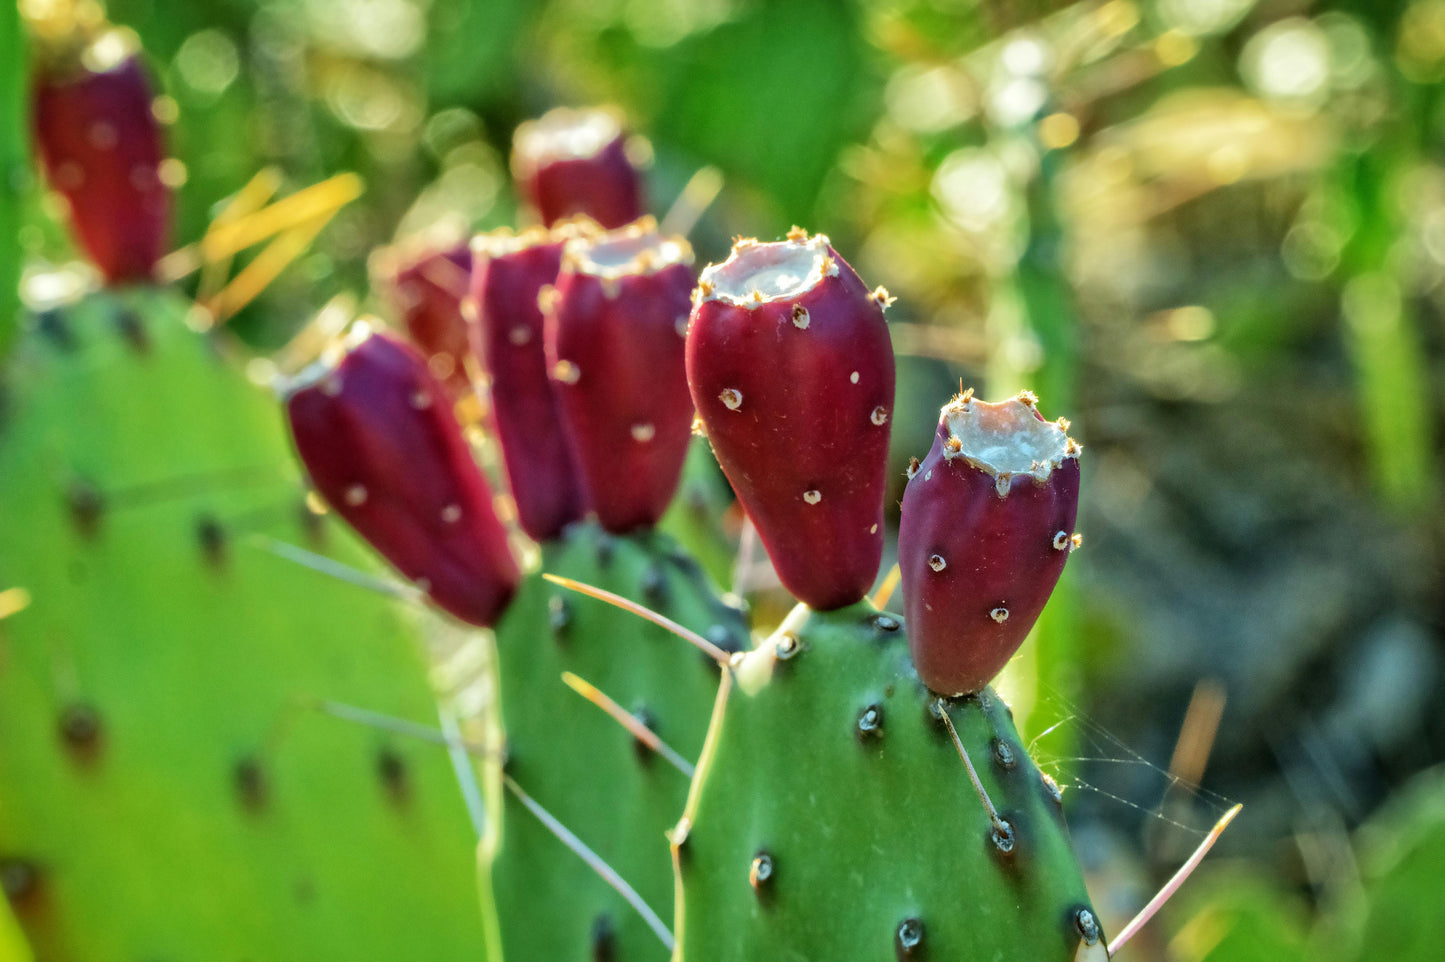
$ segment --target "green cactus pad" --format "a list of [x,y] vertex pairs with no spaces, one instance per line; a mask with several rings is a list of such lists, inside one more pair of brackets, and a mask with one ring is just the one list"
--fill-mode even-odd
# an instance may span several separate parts
[[7,901],[0,898],[0,962],[31,962],[33,957],[18,923],[14,918]]
[[277,403],[222,357],[220,340],[194,334],[184,323],[190,304],[173,293],[151,289],[101,295],[34,318],[0,379],[0,588],[23,588],[31,603],[0,622],[0,879],[38,958],[51,961],[479,959],[483,937],[473,866],[475,838],[444,752],[328,718],[307,705],[323,697],[436,724],[416,627],[392,600],[298,566],[265,549],[263,538],[302,545],[365,569],[368,557],[340,528],[307,512]]
[[[718,665],[689,644],[639,617],[533,576],[529,577],[496,630],[498,677],[508,776],[617,871],[664,920],[670,916],[674,888],[665,834],[685,806],[688,777],[644,748],[621,725],[562,683],[562,673],[569,670],[645,720],[662,741],[690,761],[702,750],[720,675]],[[488,781],[494,808],[502,808],[482,846],[500,921],[504,959],[514,962],[533,960],[665,960],[669,955],[639,915],[509,794],[502,797],[496,771]],[[660,532],[613,536],[590,523],[571,526],[560,539],[543,547],[542,569],[633,598],[727,648],[742,648],[748,639],[740,612],[722,603],[696,564]]]
[[929,707],[936,701],[913,672],[901,620],[864,603],[822,614],[800,605],[769,640],[734,662],[726,697],[720,701],[684,816],[672,835],[680,894],[676,924],[680,962],[775,960],[1014,960],[1032,962],[1105,960],[1104,944],[1069,840],[1056,788],[1042,776],[1022,744],[1006,706],[991,689],[946,703],[950,718],[1011,838],[1001,842],[945,727]]

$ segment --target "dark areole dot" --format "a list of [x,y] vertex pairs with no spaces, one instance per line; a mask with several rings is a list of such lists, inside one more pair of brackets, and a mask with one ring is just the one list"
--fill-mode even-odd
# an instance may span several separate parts
[[212,515],[206,514],[198,517],[195,523],[195,536],[207,563],[214,567],[220,566],[225,559],[227,537],[226,532],[220,521]]
[[882,738],[883,732],[883,709],[881,705],[873,704],[865,708],[858,716],[856,726],[859,736],[865,740]]
[[400,801],[407,791],[408,785],[407,770],[404,757],[392,746],[383,746],[378,752],[376,760],[376,769],[378,778],[387,791],[395,800]]
[[761,893],[770,886],[775,872],[774,858],[767,851],[759,851],[750,862],[749,881],[752,887],[756,892]]
[[61,739],[69,749],[78,754],[88,754],[94,752],[99,745],[102,733],[102,722],[99,714],[92,705],[82,703],[73,703],[63,708],[59,717],[58,728]]
[[1008,743],[996,737],[992,743],[992,753],[995,763],[1006,772],[1015,769],[1017,760],[1015,751]]
[[1012,825],[1007,820],[1001,819],[991,828],[990,837],[992,842],[998,852],[1006,855],[1013,852],[1015,845],[1015,833]]
[[18,907],[29,896],[37,892],[41,879],[41,872],[36,863],[24,858],[0,857],[0,892]]
[[911,917],[904,920],[897,928],[894,941],[897,958],[901,960],[912,960],[921,958],[925,933],[924,924],[919,918]]
[[604,913],[596,917],[592,924],[589,937],[591,952],[591,962],[616,962],[616,937],[614,927],[610,916]]
[[565,633],[572,621],[572,612],[570,603],[560,595],[553,595],[548,601],[549,619],[549,625],[555,637],[560,639]]
[[1076,927],[1085,944],[1090,945],[1097,944],[1101,936],[1101,931],[1096,917],[1089,908],[1079,908],[1075,914],[1074,921]]
[[236,763],[233,770],[233,782],[239,799],[243,807],[253,812],[259,812],[265,805],[268,794],[268,787],[265,774],[258,760],[253,757],[246,757]]
[[88,482],[78,480],[71,483],[66,492],[66,502],[73,522],[78,531],[85,537],[93,537],[98,530],[105,507],[104,497],[96,487]]
[[644,569],[641,582],[641,591],[644,598],[649,605],[658,609],[668,601],[668,586],[663,573],[659,565],[652,563]]

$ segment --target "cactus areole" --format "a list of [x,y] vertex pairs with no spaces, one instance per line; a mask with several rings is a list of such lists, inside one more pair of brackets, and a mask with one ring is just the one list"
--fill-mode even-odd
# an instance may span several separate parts
[[420,355],[408,345],[358,325],[339,364],[324,359],[290,385],[286,408],[297,450],[317,490],[338,513],[438,606],[466,622],[487,627],[495,622],[514,593],[521,576],[493,507],[492,493],[472,457],[443,390]]
[[968,390],[942,408],[934,443],[926,459],[912,468],[903,500],[899,539],[899,559],[912,656],[921,679],[935,692],[951,696],[981,691],[1016,652],[1038,617],[1080,537],[1074,531],[1079,485],[1079,444],[1067,436],[1068,421],[1047,422],[1037,410],[1037,399],[1028,391],[999,404],[979,401]]
[[49,184],[67,199],[73,229],[79,242],[111,284],[150,280],[169,242],[171,194],[161,178],[163,150],[159,125],[152,111],[152,87],[126,33],[109,30],[82,52],[75,72],[47,69],[36,82],[34,114],[36,137]]
[[881,287],[871,292],[822,235],[811,236],[796,227],[783,242],[739,240],[727,261],[704,269],[694,300],[687,345],[688,376],[695,406],[720,464],[757,529],[784,586],[813,609],[830,610],[856,602],[872,587],[882,556],[886,461],[895,383],[893,351],[882,309],[891,301]]
[[608,229],[620,228],[643,215],[642,189],[639,176],[626,151],[627,135],[617,114],[613,110],[556,108],[540,118],[520,125],[514,135],[512,163],[514,178],[542,220],[548,227],[567,217],[584,214]]
[[588,501],[603,527],[617,535],[654,524],[662,517],[678,484],[691,434],[692,410],[684,367],[684,341],[690,292],[693,286],[692,250],[684,239],[660,235],[649,217],[619,230],[567,242],[554,292],[546,299],[545,346],[559,405]]
[[548,229],[535,228],[516,235],[505,229],[474,237],[471,298],[476,314],[470,329],[475,352],[490,373],[492,408],[503,459],[521,528],[538,542],[556,537],[566,525],[583,517],[586,505],[546,363],[541,295],[556,281],[566,240],[586,232],[582,226]]

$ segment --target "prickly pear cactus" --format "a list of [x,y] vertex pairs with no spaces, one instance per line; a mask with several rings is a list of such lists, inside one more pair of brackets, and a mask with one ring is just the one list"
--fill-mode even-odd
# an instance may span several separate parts
[[0,622],[0,876],[37,957],[48,960],[479,958],[483,941],[472,864],[474,839],[445,754],[327,718],[308,705],[333,698],[422,722],[436,719],[413,627],[388,599],[297,566],[265,549],[266,538],[306,546],[362,568],[368,562],[341,529],[307,512],[274,400],[253,388],[211,341],[185,328],[188,303],[167,291],[135,288],[36,316],[4,369],[0,451],[0,585],[28,591],[30,605]]
[[1058,787],[1035,767],[1015,729],[1007,707],[991,690],[943,703],[997,814],[997,822],[986,810],[929,693],[912,669],[902,621],[864,602],[823,614],[800,605],[773,636],[735,662],[725,700],[720,701],[683,819],[672,833],[679,892],[676,932],[681,962],[771,959],[978,959],[1104,962],[1105,948],[1065,827]]
[[[686,803],[689,779],[562,682],[564,670],[591,684],[651,728],[662,741],[690,762],[701,752],[719,680],[719,666],[709,658],[651,623],[532,575],[495,629],[501,720],[506,736],[505,774],[611,865],[664,920],[670,915],[674,888],[665,835]],[[500,786],[500,770],[489,779],[494,812],[482,850],[500,920],[504,957],[509,960],[667,959],[668,953],[637,913]],[[541,568],[633,598],[730,650],[744,647],[747,636],[739,611],[722,603],[695,562],[663,534],[648,529],[621,536],[604,532],[595,522],[570,526],[561,537],[544,545]]]

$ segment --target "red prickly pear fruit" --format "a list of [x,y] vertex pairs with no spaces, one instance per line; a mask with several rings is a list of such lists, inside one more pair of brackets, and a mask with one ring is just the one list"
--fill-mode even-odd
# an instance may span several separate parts
[[1048,422],[1038,413],[1036,397],[1027,392],[999,404],[975,400],[970,389],[942,408],[936,438],[926,459],[911,466],[902,505],[899,558],[911,654],[919,676],[931,690],[950,697],[983,689],[1002,669],[1034,625],[1080,536],[1074,533],[1079,487],[1079,444],[1067,436],[1068,421]]
[[287,394],[286,408],[296,448],[317,490],[340,515],[440,608],[473,625],[493,625],[515,592],[520,576],[504,530],[494,511],[492,493],[469,451],[444,390],[416,349],[387,335],[370,333],[362,324],[348,341],[346,354],[337,364],[324,359],[300,377]]
[[150,280],[169,242],[171,194],[162,177],[163,148],[159,125],[152,111],[153,90],[132,43],[123,31],[109,31],[81,53],[76,72],[47,70],[38,78],[34,92],[34,125],[37,142],[49,184],[66,198],[76,238],[111,285]]
[[563,219],[579,214],[588,216],[607,229],[620,228],[643,216],[643,201],[640,175],[627,154],[627,133],[615,111],[604,108],[584,109],[556,108],[538,119],[520,124],[514,135],[512,165],[514,179],[545,225],[550,226]]
[[463,243],[430,247],[407,254],[392,248],[381,250],[373,261],[375,283],[404,323],[410,338],[425,354],[431,371],[451,389],[456,398],[472,390],[466,360],[470,350],[468,327],[461,309],[468,290],[472,261],[468,242]]
[[493,418],[521,528],[538,542],[556,537],[567,523],[580,519],[588,510],[547,365],[541,297],[556,281],[566,240],[581,235],[581,227],[566,227],[549,231],[538,228],[515,235],[505,229],[474,238],[471,295],[477,318],[471,329],[475,352],[490,373]]
[[677,486],[691,436],[692,408],[685,376],[684,351],[689,300],[694,281],[691,247],[682,238],[661,236],[651,218],[644,218],[625,228],[567,242],[553,295],[545,295],[545,352],[587,501],[603,527],[616,534],[655,524],[662,516]]
[[894,356],[883,309],[891,300],[881,287],[871,293],[850,266],[833,250],[826,237],[796,229],[776,244],[739,239],[726,262],[705,268],[696,293],[687,343],[687,370],[694,403],[719,462],[762,539],[782,584],[800,600],[818,610],[832,610],[861,600],[875,581],[883,549],[883,502],[886,485],[886,462],[895,384]]

